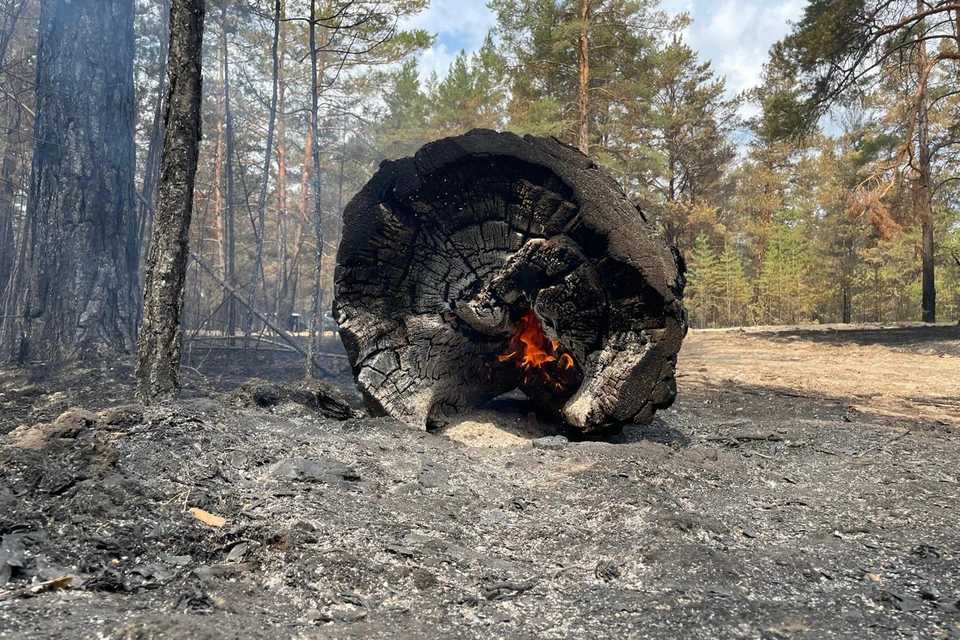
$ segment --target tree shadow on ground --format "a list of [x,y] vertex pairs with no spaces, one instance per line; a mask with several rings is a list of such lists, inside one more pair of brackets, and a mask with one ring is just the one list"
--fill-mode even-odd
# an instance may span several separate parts
[[[697,430],[722,432],[740,428],[779,429],[805,421],[813,420],[828,425],[866,425],[923,430],[937,430],[950,427],[949,417],[958,405],[956,399],[935,396],[901,398],[907,403],[899,408],[878,401],[886,397],[882,391],[866,389],[855,395],[820,393],[781,386],[747,384],[729,379],[680,389],[675,406],[657,416],[683,429],[689,425]],[[915,410],[924,407],[943,408],[944,415],[942,420],[931,414],[922,415]]]
[[799,340],[841,346],[851,345],[864,346],[883,346],[903,351],[931,351],[960,357],[960,325],[945,325],[883,328],[879,327],[858,327],[846,328],[839,325],[831,325],[822,327],[795,329],[780,331],[763,331],[751,332],[754,336],[766,338],[776,342],[791,342]]
[[622,431],[617,435],[610,438],[609,442],[616,444],[626,444],[644,441],[675,447],[685,448],[690,446],[692,442],[689,435],[672,426],[662,419],[658,417],[648,424],[631,424],[625,425]]

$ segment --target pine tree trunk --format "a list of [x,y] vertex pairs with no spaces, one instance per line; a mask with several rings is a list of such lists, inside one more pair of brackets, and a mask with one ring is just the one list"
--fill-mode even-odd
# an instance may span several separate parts
[[335,242],[335,250],[339,248],[342,236],[343,216],[343,200],[346,156],[346,137],[344,132],[341,144],[338,178],[338,188],[336,212],[337,217],[336,221]]
[[164,120],[165,132],[158,201],[150,250],[144,296],[144,315],[139,334],[139,356],[137,398],[145,404],[173,393],[179,388],[179,365],[181,345],[180,323],[189,250],[189,233],[201,130],[201,71],[204,0],[173,0],[170,15],[169,91]]
[[764,196],[759,215],[759,228],[757,249],[756,272],[756,278],[753,293],[752,304],[755,305],[760,301],[761,293],[761,276],[766,258],[767,238],[772,222],[772,210],[768,207],[769,201],[769,197],[773,190],[770,181],[765,181],[763,189]]
[[[15,258],[17,246],[13,223],[16,212],[15,202],[16,188],[15,178],[17,165],[12,138],[17,125],[15,121],[7,124],[7,131],[4,139],[3,158],[0,162],[0,316],[6,307],[6,299],[9,292],[9,286],[15,264]],[[13,9],[4,18],[4,29],[0,31],[0,67],[6,66],[6,52],[10,41],[13,36],[22,12],[26,4],[26,0],[20,0],[19,5],[11,5],[8,9]]]
[[582,23],[579,34],[578,51],[578,67],[579,71],[578,82],[579,101],[578,122],[578,148],[583,153],[589,156],[589,96],[588,92],[589,78],[589,45],[588,24],[590,17],[590,0],[581,0],[580,18]]
[[[230,82],[227,31],[227,2],[222,2],[221,7],[220,53],[223,66],[223,98],[225,137],[225,166],[226,186],[224,208],[224,224],[226,231],[226,280],[232,287],[236,287],[236,274],[235,261],[236,255],[234,197],[234,175],[233,171],[234,151],[234,142],[233,119],[230,103]],[[236,299],[231,295],[227,302],[227,335],[232,336],[236,335],[237,321]]]
[[3,336],[6,348],[16,361],[52,360],[133,352],[138,305],[136,227],[134,199],[134,156],[133,0],[101,0],[97,2],[71,2],[67,0],[42,0],[40,12],[37,64],[37,114],[34,126],[35,149],[25,225],[23,264],[18,264],[16,318],[5,318]]
[[319,114],[319,100],[323,69],[319,64],[316,37],[317,18],[316,11],[316,0],[310,0],[310,18],[309,39],[311,63],[311,119],[313,138],[312,158],[314,207],[313,208],[313,222],[316,240],[316,250],[314,258],[313,283],[311,302],[311,311],[309,315],[309,339],[306,378],[311,378],[313,374],[313,361],[317,346],[317,328],[318,320],[321,324],[320,336],[322,340],[322,318],[320,312],[322,305],[322,268],[323,246],[322,213],[322,187],[320,159]]
[[[926,87],[921,85],[918,103],[917,124],[917,176],[914,195],[915,213],[921,224],[921,297],[922,321],[932,323],[936,321],[936,309],[934,220],[932,208],[932,192],[931,179],[932,161],[929,143],[929,124],[927,110]],[[922,38],[919,42],[919,65],[922,70],[927,64],[926,43]],[[918,0],[917,11],[924,9],[922,3]]]
[[[217,139],[215,152],[214,185],[215,229],[216,234],[217,256],[219,271],[222,276],[226,273],[226,246],[223,195],[224,140],[223,111],[223,103],[222,94],[218,94],[217,104],[218,108],[217,131]],[[223,61],[221,60],[219,66],[219,80],[222,87],[223,80]]]
[[[274,300],[273,309],[282,325],[286,320],[288,314],[283,314],[281,309],[282,293],[286,288],[285,280],[288,267],[287,240],[287,194],[286,183],[287,175],[285,115],[286,101],[286,79],[284,71],[284,61],[286,50],[286,43],[285,32],[281,28],[278,74],[278,98],[276,131],[278,172],[277,177],[277,198],[278,202],[277,217],[277,279]],[[281,0],[281,21],[285,20],[286,14],[285,0]]]
[[216,129],[217,133],[215,153],[214,179],[215,225],[217,252],[217,263],[220,276],[226,276],[227,272],[226,204],[224,194],[224,172],[226,161],[225,116],[225,97],[223,89],[225,84],[226,63],[225,52],[222,47],[218,47],[218,84],[219,90],[216,97],[217,115]]
[[[160,41],[159,60],[159,78],[150,139],[144,167],[144,175],[138,203],[138,221],[137,244],[138,266],[145,255],[149,238],[152,232],[152,224],[156,203],[161,151],[165,132],[163,128],[164,102],[166,91],[166,76],[168,57],[168,41],[164,38]],[[160,31],[166,36],[169,30],[169,2],[165,1],[161,3],[161,24]]]
[[290,314],[297,307],[299,289],[301,258],[306,237],[306,228],[308,224],[308,196],[310,185],[312,159],[313,133],[312,118],[311,118],[304,149],[300,190],[298,202],[298,221],[293,244],[294,248],[287,276],[284,281],[285,286],[282,297],[285,301],[284,306],[284,314]]
[[0,163],[0,301],[4,300],[14,265],[14,258],[16,246],[13,225],[13,220],[15,209],[15,185],[14,181],[16,160],[14,156],[12,144],[5,145],[2,161]]
[[921,260],[922,282],[922,321],[930,323],[936,322],[935,262],[934,221],[932,210],[932,204],[931,191],[929,185],[922,183],[918,185],[917,204],[921,218]]
[[269,179],[278,101],[279,49],[279,43],[281,8],[280,0],[275,0],[274,19],[274,31],[272,49],[272,94],[268,117],[268,126],[262,175],[261,186],[258,199],[257,217],[255,229],[255,256],[247,305],[248,309],[247,320],[245,324],[245,347],[248,342],[251,334],[254,317],[253,310],[256,306],[256,291],[262,269],[264,236],[265,228],[265,213],[267,190]]

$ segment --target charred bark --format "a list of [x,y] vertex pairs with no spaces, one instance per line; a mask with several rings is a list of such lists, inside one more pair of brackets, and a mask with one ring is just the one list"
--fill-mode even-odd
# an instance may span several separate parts
[[133,0],[104,0],[96,2],[71,2],[67,0],[43,0],[40,11],[37,68],[37,112],[34,128],[35,148],[25,224],[23,260],[17,267],[15,313],[4,321],[4,343],[15,360],[61,360],[76,356],[111,355],[133,351],[138,304],[134,171]]
[[428,144],[413,157],[386,163],[345,209],[343,237],[337,259],[335,307],[341,334],[357,380],[370,408],[422,427],[442,423],[446,417],[518,387],[542,409],[587,434],[606,433],[629,421],[648,421],[656,409],[670,405],[675,395],[674,366],[687,323],[681,300],[684,283],[682,258],[668,246],[614,182],[577,150],[552,140],[479,130]]
[[[914,187],[914,201],[915,213],[921,224],[921,318],[923,322],[934,323],[936,319],[935,255],[932,174],[932,157],[929,141],[929,124],[926,86],[922,83],[918,89],[916,123],[917,134],[916,181]],[[919,63],[922,70],[928,63],[925,39],[920,39],[918,43]],[[917,10],[921,11],[926,7],[918,0]]]
[[179,367],[181,343],[180,324],[189,251],[188,244],[201,129],[201,61],[204,9],[204,0],[173,0],[170,13],[169,86],[164,121],[165,132],[158,200],[144,292],[143,319],[139,334],[139,356],[137,396],[144,404],[179,390]]
[[[290,313],[281,308],[282,294],[286,289],[286,276],[288,272],[287,193],[286,126],[286,79],[284,67],[286,48],[285,30],[280,29],[280,45],[278,65],[278,94],[276,127],[277,149],[277,255],[276,284],[273,302],[273,311],[279,319],[287,319]],[[285,0],[281,2],[280,23],[286,21],[286,6]]]

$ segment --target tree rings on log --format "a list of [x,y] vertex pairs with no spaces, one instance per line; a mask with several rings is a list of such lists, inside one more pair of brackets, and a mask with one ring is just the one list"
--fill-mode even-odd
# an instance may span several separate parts
[[687,326],[682,300],[684,265],[677,251],[668,245],[614,181],[576,149],[552,139],[478,130],[425,145],[413,157],[386,162],[347,206],[335,277],[335,313],[355,377],[370,409],[421,427],[443,424],[449,416],[519,387],[539,409],[587,435],[608,434],[630,421],[649,422],[657,408],[669,407],[675,396],[675,363]]

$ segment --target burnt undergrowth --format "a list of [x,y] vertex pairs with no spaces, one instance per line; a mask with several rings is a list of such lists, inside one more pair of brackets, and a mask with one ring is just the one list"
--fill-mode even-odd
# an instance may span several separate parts
[[[957,435],[950,426],[850,411],[842,399],[720,380],[682,388],[679,403],[648,426],[628,426],[613,442],[571,442],[529,417],[530,404],[517,396],[494,405],[495,415],[517,417],[504,446],[474,446],[457,438],[455,427],[435,433],[414,430],[392,419],[362,417],[357,392],[332,388],[260,380],[217,391],[189,372],[186,398],[147,408],[112,401],[125,388],[119,375],[43,371],[3,371],[5,400],[13,405],[14,379],[28,381],[29,418],[0,441],[0,637],[86,637],[94,625],[109,637],[373,637],[742,637],[951,637],[960,625]],[[83,378],[88,407],[62,412],[73,385]]]

